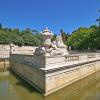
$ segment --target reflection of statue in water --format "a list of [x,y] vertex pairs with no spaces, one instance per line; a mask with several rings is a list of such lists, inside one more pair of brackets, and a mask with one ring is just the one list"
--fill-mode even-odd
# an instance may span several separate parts
[[[35,54],[40,55],[47,54],[52,56],[59,55],[68,55],[69,53],[67,51],[67,46],[64,44],[61,36],[57,36],[56,40],[52,42],[51,41],[50,43],[51,39],[52,33],[46,28],[43,32],[42,34],[44,39],[44,45],[43,46],[36,49]],[[47,41],[48,39],[49,41],[49,42]],[[46,44],[47,44],[47,45],[46,46]]]

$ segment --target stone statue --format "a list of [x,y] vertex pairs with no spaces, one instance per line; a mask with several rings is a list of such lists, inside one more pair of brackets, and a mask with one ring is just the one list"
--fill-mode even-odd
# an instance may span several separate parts
[[50,55],[61,55],[63,53],[57,46],[57,42],[55,41],[52,42],[52,48],[51,46],[52,50],[50,53]]
[[61,34],[60,36],[57,36],[56,40],[57,44],[57,47],[60,48],[66,48],[67,47],[63,42]]
[[44,41],[43,46],[42,47],[38,47],[35,51],[35,54],[39,55],[43,55],[46,54],[50,56],[63,55],[68,55],[69,54],[67,50],[67,46],[64,44],[61,36],[57,36],[56,40],[52,42],[51,43],[51,38],[53,34],[52,33],[52,32],[48,30],[48,29],[47,27],[44,31],[43,29],[43,33],[41,33],[43,37]]

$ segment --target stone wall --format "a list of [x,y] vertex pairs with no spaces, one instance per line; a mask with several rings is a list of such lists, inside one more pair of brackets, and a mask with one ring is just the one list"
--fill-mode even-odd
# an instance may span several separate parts
[[0,45],[0,58],[9,58],[10,49],[9,45]]
[[[87,54],[75,55],[71,55],[64,57],[66,58],[66,62],[63,66],[63,63],[62,66],[58,66],[58,62],[56,60],[55,62],[57,62],[57,66],[49,66],[43,67],[35,66],[34,61],[34,56],[32,55],[24,55],[14,54],[12,55],[10,65],[11,65],[13,70],[19,75],[27,81],[38,90],[44,94],[45,95],[47,95],[64,87],[74,82],[91,74],[95,72],[100,70],[100,55],[99,53],[93,54],[89,53]],[[50,60],[50,61],[50,62],[46,61],[48,65],[49,64],[50,65],[54,63],[53,61],[51,62],[51,60],[56,59],[54,57],[49,58],[48,56],[47,60]],[[44,58],[40,58],[40,61],[44,60],[42,59]],[[37,58],[36,60],[38,60]]]
[[35,49],[38,47],[28,46],[14,46],[12,49],[12,54],[20,54],[33,55],[35,51]]
[[57,69],[53,71],[49,71],[49,70],[45,73],[47,73],[46,76],[46,95],[47,95],[53,92],[58,90],[59,89],[64,87],[74,82],[87,76],[95,72],[100,70],[100,61],[96,61],[94,62],[90,62],[87,64],[85,64],[85,63],[81,65],[81,64],[76,65],[72,65],[75,67],[69,69],[68,70],[66,66],[66,69],[62,70],[61,68],[61,70],[57,70]]
[[35,51],[35,49],[38,47],[28,46],[19,46],[15,45],[12,47],[11,47],[8,45],[0,45],[0,58],[9,58],[10,52],[13,54],[20,54],[33,55]]
[[31,84],[29,85],[31,85],[36,88],[36,89],[42,93],[45,93],[45,79],[44,72],[43,71],[36,68],[32,68],[32,67],[25,64],[23,64],[16,62],[11,61],[10,63],[12,70],[22,78],[29,83]]
[[[35,50],[37,47],[29,46],[24,46],[18,47],[20,46],[14,45],[12,48],[8,45],[0,45],[0,73],[2,71],[6,71],[7,68],[8,70],[9,64],[10,53],[14,54],[18,54],[29,55],[29,56],[34,54]],[[20,57],[18,59],[16,58],[18,57],[14,58],[20,61],[20,59],[19,59]],[[29,60],[25,61],[27,60],[24,61],[26,62]],[[21,59],[23,59],[22,57]],[[26,59],[26,58],[25,57],[25,59]]]

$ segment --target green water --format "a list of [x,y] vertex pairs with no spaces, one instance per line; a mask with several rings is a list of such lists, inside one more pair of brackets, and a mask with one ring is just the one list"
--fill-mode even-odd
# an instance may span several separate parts
[[93,74],[90,76],[85,78],[62,89],[46,97],[43,96],[39,93],[32,87],[16,75],[12,73],[9,74],[11,75],[5,76],[0,76],[0,100],[100,100],[100,72],[96,72],[98,73]]

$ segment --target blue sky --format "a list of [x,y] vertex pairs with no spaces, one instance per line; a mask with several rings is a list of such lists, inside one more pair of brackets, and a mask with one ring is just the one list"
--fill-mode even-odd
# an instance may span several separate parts
[[46,26],[50,28],[49,29],[53,31],[53,32],[58,34],[60,29],[62,29],[66,32],[71,32],[75,30],[76,28],[81,27],[87,27],[93,24],[97,24],[95,20],[97,19],[100,14],[98,11],[100,8],[100,0],[0,0],[0,21],[4,27],[18,28],[23,29],[27,28],[27,27],[32,29],[36,29],[40,31],[46,27]]

